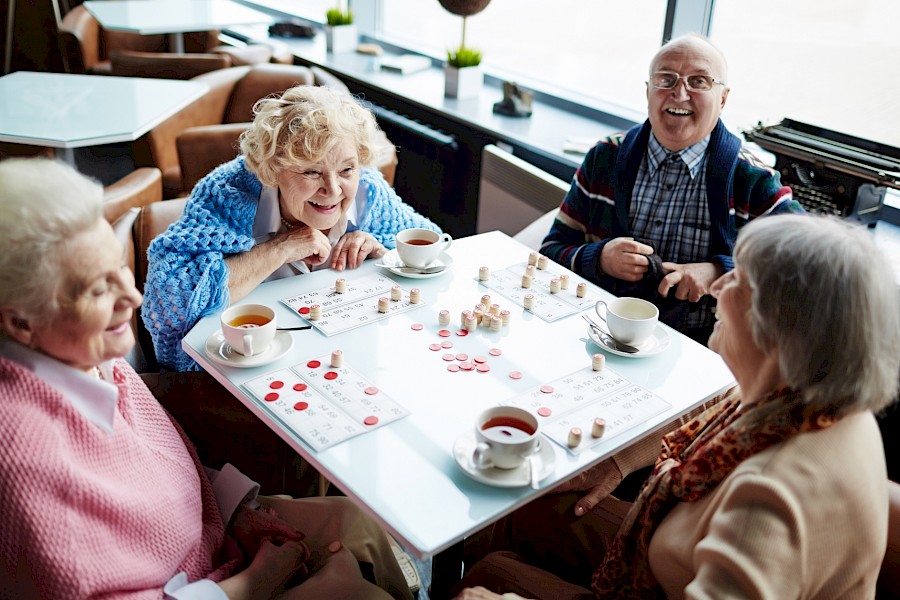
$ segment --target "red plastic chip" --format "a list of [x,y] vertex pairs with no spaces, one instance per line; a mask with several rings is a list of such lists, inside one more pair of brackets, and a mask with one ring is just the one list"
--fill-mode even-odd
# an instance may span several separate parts
[[280,389],[284,386],[284,382],[283,382],[279,380],[275,380],[270,383],[269,386],[272,389]]
[[279,394],[274,392],[272,392],[267,394],[264,398],[266,401],[271,402],[275,401],[279,399]]
[[379,420],[378,417],[374,416],[369,416],[365,418],[363,422],[365,425],[372,426],[377,424]]

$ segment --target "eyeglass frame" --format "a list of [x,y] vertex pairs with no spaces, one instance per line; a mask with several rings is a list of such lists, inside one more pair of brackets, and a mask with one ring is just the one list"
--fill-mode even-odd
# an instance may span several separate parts
[[[727,86],[726,82],[718,80],[712,76],[700,73],[694,73],[683,76],[677,72],[664,70],[653,73],[649,79],[645,83],[655,89],[668,91],[675,89],[678,85],[679,81],[684,80],[686,90],[696,93],[710,92],[714,88],[702,89],[697,89],[692,87],[688,81],[689,77],[704,77],[709,78],[713,85],[717,85]],[[652,82],[654,76],[661,74],[674,75],[676,78],[671,87],[660,87]]]

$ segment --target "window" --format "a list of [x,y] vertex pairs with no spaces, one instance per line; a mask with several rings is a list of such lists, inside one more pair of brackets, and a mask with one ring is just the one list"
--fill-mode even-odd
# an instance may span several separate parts
[[[599,2],[591,0],[494,0],[483,11],[467,19],[466,44],[484,51],[483,66],[505,79],[513,79],[524,85],[538,86],[545,91],[568,97],[585,97],[621,106],[633,111],[646,112],[645,81],[650,60],[661,43],[667,3],[661,0],[632,0],[628,2]],[[386,41],[443,58],[449,49],[459,46],[462,33],[462,18],[446,11],[437,0],[382,0],[383,36]]]
[[900,92],[900,70],[894,57],[900,55],[900,37],[896,33],[896,25],[900,20],[900,4],[894,0],[859,0],[853,3],[842,0],[758,0],[751,4],[736,2],[716,2],[710,37],[726,56],[729,64],[729,85],[732,89],[722,118],[734,132],[752,126],[759,121],[775,122],[787,117],[850,135],[900,147],[900,113],[897,109]]

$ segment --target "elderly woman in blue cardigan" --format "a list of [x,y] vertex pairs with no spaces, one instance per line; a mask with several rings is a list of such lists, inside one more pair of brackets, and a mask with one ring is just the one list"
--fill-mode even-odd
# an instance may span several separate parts
[[369,167],[376,155],[377,126],[373,115],[352,96],[320,86],[297,86],[286,91],[281,97],[259,100],[253,125],[240,137],[241,156],[215,169],[195,186],[181,218],[151,243],[142,317],[152,336],[157,357],[163,367],[178,370],[197,369],[195,362],[181,349],[181,339],[201,317],[219,312],[249,293],[262,282],[297,275],[328,267],[337,270],[358,268],[367,258],[379,258],[395,245],[394,235],[405,228],[422,227],[439,231],[437,226],[402,202],[378,171]]

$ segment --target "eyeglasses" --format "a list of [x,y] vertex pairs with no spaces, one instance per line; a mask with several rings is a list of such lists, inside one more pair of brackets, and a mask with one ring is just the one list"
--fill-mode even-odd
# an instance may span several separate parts
[[725,86],[725,83],[707,75],[697,74],[682,76],[676,72],[659,71],[652,75],[648,83],[657,89],[670,90],[676,87],[679,80],[683,79],[688,90],[694,92],[704,92],[712,90],[713,85],[717,84]]

